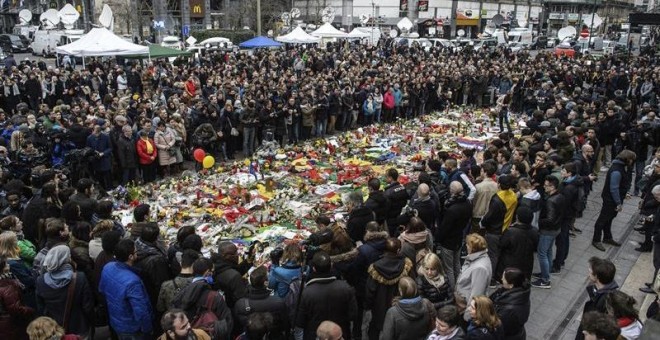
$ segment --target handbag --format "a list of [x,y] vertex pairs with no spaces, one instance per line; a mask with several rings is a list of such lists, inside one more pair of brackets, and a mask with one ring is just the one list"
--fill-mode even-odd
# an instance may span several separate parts
[[75,293],[76,280],[77,274],[74,272],[67,291],[67,297],[63,322],[63,326],[64,330],[68,333],[68,326],[70,319],[73,302],[74,293]]
[[229,124],[231,129],[230,134],[232,136],[238,136],[239,134],[239,130],[234,127],[233,126],[230,119],[228,118],[227,120]]

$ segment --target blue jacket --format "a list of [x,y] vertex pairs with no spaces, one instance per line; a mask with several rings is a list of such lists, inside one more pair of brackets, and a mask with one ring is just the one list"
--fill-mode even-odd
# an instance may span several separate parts
[[134,269],[122,262],[110,262],[104,266],[101,276],[99,286],[99,290],[106,298],[108,312],[110,325],[118,333],[125,333],[132,334],[137,333],[148,334],[152,332],[152,321],[153,317],[149,297],[143,284],[140,278]]
[[393,92],[395,102],[395,106],[401,106],[401,104],[403,96],[402,91],[399,89],[395,89]]
[[94,168],[98,171],[111,171],[111,164],[112,148],[109,136],[105,133],[101,133],[98,137],[93,134],[87,137],[87,146],[98,152],[102,152],[103,154],[97,161],[93,162]]
[[302,270],[300,266],[288,262],[282,266],[276,266],[272,267],[270,275],[269,284],[269,288],[275,291],[279,297],[284,298],[287,294],[289,290],[289,285],[293,279],[297,277],[301,277]]

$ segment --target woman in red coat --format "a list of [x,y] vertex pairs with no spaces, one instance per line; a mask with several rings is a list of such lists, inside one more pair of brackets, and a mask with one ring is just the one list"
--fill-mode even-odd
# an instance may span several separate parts
[[18,279],[10,272],[9,266],[5,257],[0,257],[0,293],[0,333],[4,339],[26,339],[27,335],[25,331],[27,324],[31,320],[34,313],[33,309],[23,304],[21,297],[22,293],[22,285]]
[[385,93],[383,97],[383,105],[384,117],[384,121],[387,122],[393,121],[394,118],[395,100],[393,93],[393,88],[389,88]]
[[148,132],[142,129],[139,133],[139,138],[136,143],[136,146],[140,168],[142,172],[143,183],[148,183],[155,180],[156,174],[155,160],[157,159],[158,153],[156,145],[154,141],[148,137]]

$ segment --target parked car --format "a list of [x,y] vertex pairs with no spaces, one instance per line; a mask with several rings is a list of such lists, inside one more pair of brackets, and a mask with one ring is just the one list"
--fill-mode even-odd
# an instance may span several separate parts
[[549,41],[548,37],[544,36],[537,36],[533,38],[532,46],[531,44],[530,49],[536,50],[539,49],[544,49],[548,47],[548,45],[547,47]]
[[5,60],[7,56],[1,48],[0,51],[0,62],[4,63],[4,59]]
[[507,48],[511,50],[511,52],[517,53],[527,48],[526,47],[523,43],[516,42],[512,42],[507,45]]
[[553,48],[559,44],[560,42],[559,38],[557,37],[548,37],[546,47],[549,48]]
[[555,48],[554,52],[557,57],[567,56],[565,57],[574,58],[580,51],[580,45],[576,44],[576,42],[574,41],[564,41],[555,47]]
[[489,39],[485,39],[477,40],[475,41],[473,47],[475,51],[487,50],[488,52],[492,52],[496,49],[499,44],[497,39],[495,38],[487,38]]
[[28,46],[24,45],[23,42],[18,35],[8,34],[0,34],[0,47],[5,51],[15,53],[23,53],[28,52]]

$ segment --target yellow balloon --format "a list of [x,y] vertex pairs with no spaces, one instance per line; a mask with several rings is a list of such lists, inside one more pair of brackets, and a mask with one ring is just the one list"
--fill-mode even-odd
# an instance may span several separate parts
[[215,163],[215,160],[213,156],[207,155],[203,160],[203,167],[206,169],[213,167]]

